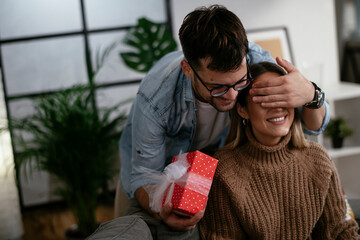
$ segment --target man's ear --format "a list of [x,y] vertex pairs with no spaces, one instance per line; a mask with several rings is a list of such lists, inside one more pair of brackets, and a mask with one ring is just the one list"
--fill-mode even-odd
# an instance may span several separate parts
[[249,119],[249,115],[247,110],[246,107],[241,106],[239,103],[236,103],[236,105],[237,113],[244,119]]
[[190,80],[192,77],[192,70],[189,64],[184,60],[181,61],[181,66],[183,71],[187,78],[188,77]]

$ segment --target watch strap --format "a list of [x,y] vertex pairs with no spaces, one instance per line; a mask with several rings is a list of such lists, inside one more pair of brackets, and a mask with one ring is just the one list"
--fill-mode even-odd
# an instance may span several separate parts
[[312,101],[304,105],[304,107],[312,109],[316,109],[320,108],[324,104],[325,98],[325,93],[313,82],[311,82],[315,88],[315,90],[314,97]]

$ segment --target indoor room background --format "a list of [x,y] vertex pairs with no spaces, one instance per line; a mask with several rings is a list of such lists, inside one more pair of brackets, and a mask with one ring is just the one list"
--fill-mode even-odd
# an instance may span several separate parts
[[[332,149],[329,140],[322,136],[313,139],[326,146],[337,166],[345,192],[356,214],[360,214],[360,186],[358,178],[360,167],[360,118],[358,107],[360,103],[360,76],[353,75],[351,79],[345,79],[347,75],[341,71],[347,56],[344,47],[350,39],[356,41],[359,25],[356,9],[360,9],[357,0],[305,0],[301,1],[291,0],[224,0],[220,1],[166,0],[52,0],[1,0],[0,5],[0,111],[0,118],[13,117],[25,117],[34,112],[32,99],[76,85],[88,83],[88,67],[86,63],[86,56],[90,57],[92,69],[96,69],[96,54],[104,51],[110,45],[116,42],[116,47],[110,52],[101,69],[97,71],[93,83],[96,87],[96,106],[111,106],[120,101],[133,98],[136,94],[139,83],[144,74],[135,71],[126,66],[118,54],[129,49],[122,41],[129,27],[136,25],[138,18],[145,17],[155,22],[164,24],[171,30],[180,50],[180,45],[177,34],[183,19],[187,13],[202,5],[222,4],[239,16],[248,33],[277,28],[286,29],[286,44],[290,50],[291,60],[308,79],[315,82],[324,90],[331,109],[331,117],[343,116],[355,133],[344,141],[344,147],[338,150]],[[20,183],[18,190],[12,179],[15,173],[8,169],[13,167],[12,152],[17,146],[11,147],[10,134],[1,134],[0,149],[0,220],[5,221],[1,216],[2,209],[8,208],[6,204],[17,200],[19,204],[13,207],[27,207],[44,204],[58,200],[51,192],[55,183],[53,178],[44,172],[36,171],[26,177],[28,169],[19,169]],[[121,110],[128,111],[130,104],[126,104]],[[5,200],[1,188],[9,195]],[[350,58],[348,65],[354,64]],[[345,71],[351,71],[349,66]],[[118,178],[114,178],[114,185]]]

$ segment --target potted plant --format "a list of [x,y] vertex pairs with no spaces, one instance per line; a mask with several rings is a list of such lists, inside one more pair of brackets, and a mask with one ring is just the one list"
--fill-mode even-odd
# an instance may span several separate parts
[[352,135],[353,134],[353,130],[347,125],[346,120],[342,117],[338,117],[336,118],[332,118],[324,132],[324,136],[331,138],[332,146],[334,148],[341,148],[343,143],[344,138],[345,138]]
[[[92,91],[87,86],[76,86],[51,95],[37,99],[34,114],[23,119],[9,119],[9,128],[21,132],[14,135],[13,141],[20,150],[16,155],[16,163],[20,166],[32,162],[36,167],[49,173],[56,177],[60,183],[56,191],[67,203],[72,210],[77,220],[77,231],[68,231],[68,234],[82,238],[90,235],[98,226],[95,217],[95,210],[98,204],[98,198],[101,187],[112,179],[117,172],[114,168],[116,158],[117,144],[127,115],[123,112],[116,114],[118,108],[123,102],[113,107],[99,109],[95,108],[92,101],[93,97]],[[24,135],[32,138],[25,140]]]
[[[9,128],[23,134],[14,134],[13,142],[20,151],[16,152],[16,162],[18,170],[22,165],[35,162],[37,167],[58,178],[60,185],[55,191],[70,205],[77,220],[77,229],[70,228],[66,233],[68,239],[81,239],[91,235],[98,225],[95,218],[95,212],[98,202],[98,195],[100,190],[117,172],[113,168],[116,158],[117,144],[127,117],[125,113],[116,114],[118,107],[130,101],[128,99],[111,108],[105,109],[98,109],[94,103],[94,86],[74,86],[74,87],[40,98],[36,101],[34,114],[23,119],[9,119]],[[156,24],[142,17],[136,27],[130,29],[124,40],[126,44],[136,49],[136,52],[125,52],[120,54],[126,65],[139,72],[147,72],[154,63],[167,53],[176,49],[176,43],[169,32],[163,24]],[[97,54],[95,71],[93,73],[90,61],[90,55],[86,55],[90,84],[110,53],[117,45],[116,41],[101,54]],[[31,139],[23,138],[30,133]],[[136,37],[139,41],[133,41]]]
[[[98,226],[95,217],[95,210],[98,205],[99,193],[106,191],[108,183],[118,171],[114,167],[118,153],[117,147],[127,116],[125,111],[119,112],[119,108],[123,105],[129,103],[132,99],[125,100],[112,107],[99,109],[96,105],[94,78],[118,43],[114,42],[102,52],[98,51],[95,58],[95,70],[93,71],[90,53],[85,55],[89,81],[88,85],[76,86],[40,97],[35,102],[35,113],[22,119],[8,118],[8,128],[12,133],[12,141],[15,146],[15,164],[18,171],[25,164],[29,164],[31,169],[32,163],[40,170],[47,172],[58,179],[60,185],[55,189],[55,193],[61,196],[65,200],[77,219],[77,224],[66,231],[66,239],[83,239],[91,234]],[[17,176],[18,185],[19,180]]]

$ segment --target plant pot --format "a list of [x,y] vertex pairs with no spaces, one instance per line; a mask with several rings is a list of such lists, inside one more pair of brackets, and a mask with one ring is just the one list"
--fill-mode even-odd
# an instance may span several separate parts
[[344,138],[332,138],[332,147],[335,148],[342,148],[343,144],[343,142]]

